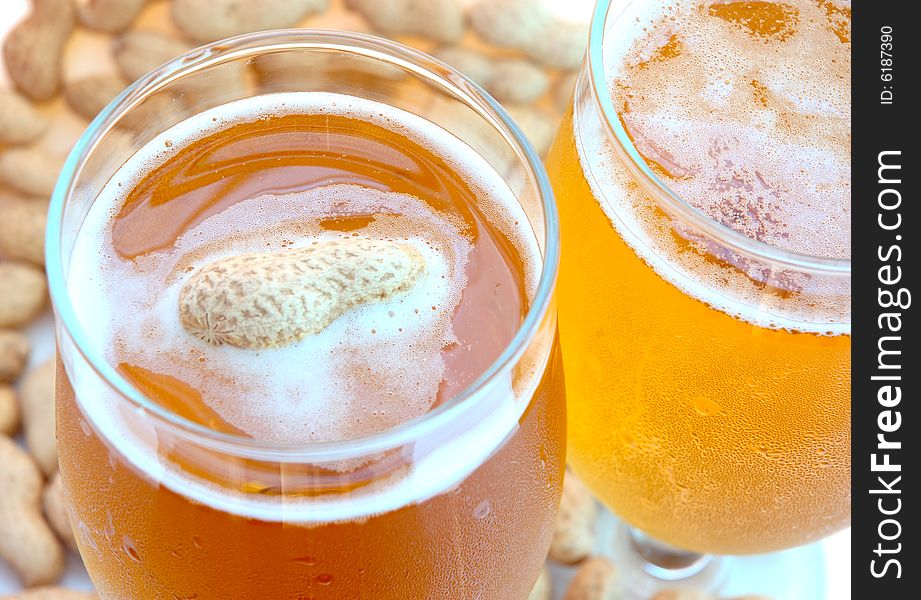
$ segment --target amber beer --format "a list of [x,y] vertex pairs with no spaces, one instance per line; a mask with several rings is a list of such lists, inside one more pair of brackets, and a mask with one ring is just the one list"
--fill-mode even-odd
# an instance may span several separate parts
[[[512,188],[484,158],[440,125],[392,105],[344,93],[291,91],[240,98],[187,118],[145,143],[97,192],[74,238],[66,279],[67,304],[60,309],[64,330],[57,389],[60,459],[80,551],[102,599],[129,599],[510,599],[527,597],[543,563],[561,490],[565,444],[565,410],[560,357],[552,313],[533,314],[547,303],[541,253],[551,246],[537,237]],[[425,270],[410,289],[351,309],[322,331],[285,347],[258,350],[209,343],[184,331],[177,313],[177,292],[195,272],[218,258],[252,252],[280,252],[357,237],[412,245],[425,259]],[[90,350],[105,359],[102,368],[93,368]],[[69,306],[83,333],[66,322]],[[519,349],[523,328],[536,326]]]
[[821,538],[847,525],[850,514],[850,439],[849,126],[850,9],[835,2],[636,2],[611,9],[603,42],[596,39],[576,94],[573,113],[566,118],[546,163],[560,204],[563,244],[559,302],[569,397],[569,462],[606,504],[632,526],[668,544],[696,552],[745,554],[783,549]]

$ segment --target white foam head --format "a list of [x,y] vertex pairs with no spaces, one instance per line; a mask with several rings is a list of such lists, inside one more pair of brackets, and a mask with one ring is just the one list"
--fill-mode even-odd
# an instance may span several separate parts
[[[442,349],[455,341],[450,323],[466,281],[465,268],[471,245],[461,231],[462,225],[434,212],[424,201],[405,194],[387,193],[357,185],[335,185],[283,196],[262,196],[241,202],[208,219],[181,236],[173,247],[129,262],[117,259],[104,263],[98,310],[110,327],[105,335],[122,342],[110,350],[110,360],[169,374],[195,386],[205,403],[229,423],[257,439],[291,442],[343,440],[388,428],[426,413],[435,400],[445,370]],[[216,347],[190,335],[176,323],[180,288],[196,269],[221,258],[251,252],[283,250],[354,235],[375,239],[400,239],[416,247],[425,258],[426,271],[407,293],[352,309],[321,332],[283,348],[255,351],[227,345]],[[319,224],[325,218],[346,214],[377,214],[377,218],[367,226],[351,233],[327,232]]]
[[[293,93],[255,97],[206,111],[157,136],[128,161],[100,193],[77,235],[68,275],[68,291],[89,339],[111,364],[127,363],[176,377],[200,391],[204,402],[227,422],[257,439],[286,442],[345,440],[391,427],[429,412],[446,373],[442,349],[455,341],[451,322],[467,281],[465,268],[472,245],[461,222],[412,196],[352,185],[335,184],[300,193],[258,196],[238,203],[206,219],[180,236],[174,245],[125,261],[111,245],[113,218],[138,180],[191,142],[228,125],[269,115],[327,113],[358,117],[404,134],[446,159],[476,189],[489,214],[516,245],[529,268],[525,289],[533,296],[541,263],[536,240],[522,231],[527,218],[505,181],[474,151],[446,131],[417,116],[375,102],[327,93]],[[425,272],[410,290],[381,302],[355,307],[320,333],[283,348],[258,351],[210,345],[185,332],[178,321],[178,295],[183,283],[195,268],[228,255],[305,246],[320,241],[355,235],[376,239],[398,239],[416,247],[426,260]],[[305,521],[353,518],[396,508],[446,490],[467,476],[513,429],[545,367],[539,360],[525,383],[513,382],[509,373],[489,385],[498,407],[487,419],[454,438],[393,482],[368,490],[369,497],[303,499]],[[297,501],[285,499],[285,514],[278,512],[277,499],[234,495],[163,464],[144,437],[121,421],[118,398],[92,375],[75,373],[78,402],[94,424],[135,466],[181,493],[223,509],[258,518],[297,520]],[[365,227],[345,233],[324,229],[320,221],[349,214],[376,216]],[[74,360],[69,369],[89,368]]]
[[[784,2],[797,13],[782,24],[790,30],[773,38],[752,33],[745,25],[711,13],[729,3],[697,0],[664,0],[629,4],[606,35],[602,51],[609,95],[636,147],[676,194],[711,218],[756,240],[785,250],[818,257],[850,257],[850,132],[849,45],[840,40],[826,11],[811,0]],[[576,104],[574,127],[581,164],[595,196],[624,240],[661,276],[689,294],[729,314],[765,327],[824,333],[850,332],[849,280],[821,279],[782,272],[782,281],[761,281],[754,265],[748,273],[741,257],[734,268],[684,250],[663,228],[656,205],[630,177],[604,125],[598,108],[585,96]],[[764,283],[798,290],[790,296],[765,293]],[[674,230],[694,245],[700,240],[679,225]]]
[[[747,8],[749,15],[739,18],[730,3],[695,0],[668,1],[644,34],[638,37],[619,65],[610,65],[609,86],[615,106],[626,106],[623,118],[641,153],[672,172],[667,179],[673,190],[708,216],[751,237],[783,249],[813,256],[847,258],[850,254],[850,44],[841,41],[824,9],[815,0],[793,0]],[[663,58],[661,48],[666,44],[675,50]]]

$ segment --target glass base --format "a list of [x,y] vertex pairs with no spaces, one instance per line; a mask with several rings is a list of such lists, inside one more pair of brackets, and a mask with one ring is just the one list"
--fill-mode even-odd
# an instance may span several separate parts
[[[748,556],[710,556],[686,555],[671,563],[671,568],[664,568],[644,559],[637,549],[637,543],[648,549],[650,540],[632,533],[631,529],[602,507],[600,511],[595,552],[608,557],[617,565],[623,587],[623,600],[647,600],[660,590],[671,589],[693,589],[709,593],[718,598],[731,598],[747,595],[758,595],[775,600],[839,600],[828,598],[826,587],[826,562],[821,542],[776,553]],[[554,585],[554,598],[563,598],[565,589],[577,569],[555,566],[551,569]],[[650,556],[654,561],[661,562],[662,557]]]
[[622,586],[622,596],[624,600],[646,600],[662,590],[678,588],[692,589],[714,595],[722,593],[729,575],[727,568],[729,560],[725,557],[684,552],[661,543],[622,522],[618,522],[612,537],[600,532],[601,552],[609,556],[618,567]]

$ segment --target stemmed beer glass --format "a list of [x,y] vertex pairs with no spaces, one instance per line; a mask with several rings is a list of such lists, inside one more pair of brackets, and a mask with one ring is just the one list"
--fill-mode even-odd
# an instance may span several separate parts
[[[669,585],[719,590],[727,573],[710,555],[742,555],[776,551],[818,540],[846,526],[850,516],[850,474],[849,51],[850,10],[831,2],[599,1],[594,15],[587,58],[577,84],[571,113],[566,117],[546,163],[560,206],[563,240],[559,301],[561,337],[565,351],[569,405],[569,463],[605,504],[629,525],[617,541],[622,557],[647,572],[626,577],[640,598]],[[773,583],[781,598],[808,597],[813,573],[783,588],[794,576],[786,572]]]

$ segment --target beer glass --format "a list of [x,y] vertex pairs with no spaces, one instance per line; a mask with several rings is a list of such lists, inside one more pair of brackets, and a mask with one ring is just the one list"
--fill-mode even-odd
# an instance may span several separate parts
[[[67,160],[50,208],[47,263],[58,338],[57,421],[61,471],[80,552],[101,598],[290,599],[526,598],[542,568],[560,495],[565,461],[565,404],[554,300],[559,245],[554,199],[540,161],[505,111],[452,68],[402,45],[360,34],[293,30],[245,35],[195,50],[135,82],[94,120]],[[182,379],[112,360],[136,336],[153,336],[144,304],[133,305],[134,273],[190,241],[183,233],[222,218],[230,244],[250,226],[258,233],[274,224],[265,215],[287,203],[292,231],[317,226],[342,240],[401,217],[379,207],[361,214],[348,196],[323,197],[326,184],[375,198],[392,195],[424,217],[464,232],[463,244],[473,244],[455,312],[433,305],[428,311],[452,324],[455,341],[428,358],[449,368],[435,382],[437,401],[418,415],[370,428],[402,409],[374,378],[412,377],[427,364],[410,362],[377,370],[348,362],[392,333],[364,330],[350,343],[342,369],[314,378],[316,389],[332,388],[330,412],[355,384],[362,391],[349,401],[378,403],[339,423],[353,434],[319,436],[325,411],[309,419],[285,404],[303,394],[276,373],[309,374],[320,352],[302,361],[294,349],[254,351],[237,364],[241,373],[266,365],[253,385],[275,377],[281,393],[252,392],[245,400],[255,419],[280,410],[263,424],[278,435],[255,435],[219,405],[202,402],[206,390],[236,390],[235,374]],[[491,186],[461,201],[442,189],[422,206],[406,192],[449,180],[461,190],[468,158]],[[189,367],[163,336],[137,350],[150,360]],[[248,187],[274,177],[271,200],[256,207]],[[144,200],[99,210],[98,203],[129,190]],[[416,138],[443,141],[445,146],[407,158]],[[240,350],[221,346],[211,351],[193,339],[204,363]],[[485,200],[501,192],[515,201],[498,211]],[[471,267],[489,260],[512,266],[494,273]],[[258,114],[239,127],[232,114],[253,108]],[[91,297],[92,283],[108,279],[109,293]],[[164,286],[187,271],[178,267],[158,282]],[[314,218],[326,200],[335,209],[328,218]],[[100,244],[89,233],[101,213]],[[106,269],[116,261],[128,276],[113,276]],[[499,236],[490,223],[510,216]],[[346,105],[375,109],[335,114]],[[206,194],[182,196],[200,183]],[[407,225],[399,238],[411,239],[415,232]],[[201,138],[186,145],[180,132]],[[297,190],[300,181],[309,181],[313,190]],[[500,287],[490,277],[518,283]],[[464,332],[479,335],[468,346]],[[204,143],[224,144],[213,152]]]
[[[545,162],[560,206],[563,247],[559,290],[561,339],[565,348],[569,411],[569,462],[598,497],[631,527],[621,546],[640,550],[647,571],[662,579],[684,579],[716,567],[704,553],[743,555],[776,551],[818,540],[847,526],[850,516],[850,344],[849,183],[849,117],[778,95],[807,70],[786,70],[782,58],[772,64],[771,47],[821,37],[831,48],[812,48],[808,54],[831,70],[831,95],[849,99],[849,57],[830,67],[829,52],[849,53],[849,11],[830,3],[661,2],[599,0],[594,15],[587,58],[577,83],[573,105]],[[780,144],[785,125],[806,131],[817,121],[842,134],[840,143],[819,147],[837,173],[823,163],[802,183],[795,164],[786,182],[766,165],[790,155],[808,167],[820,150]],[[709,82],[686,54],[709,53],[698,60],[729,73]],[[750,44],[758,51],[739,59],[722,55],[714,47]],[[763,166],[746,152],[776,135],[778,153],[763,152]],[[822,244],[832,252],[800,251],[798,243],[816,249]],[[768,187],[780,179],[786,187],[778,192]],[[816,226],[815,215],[834,213]],[[822,90],[811,79],[800,87]],[[748,116],[765,120],[748,128]],[[839,218],[839,230],[826,224]]]

